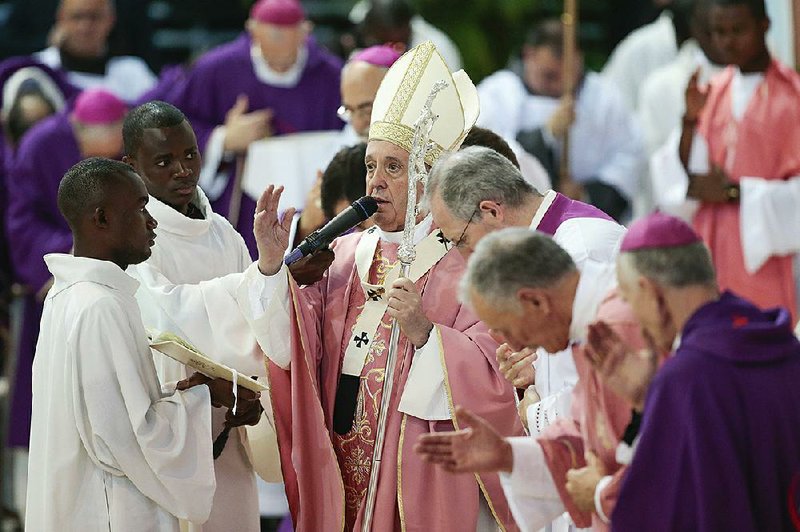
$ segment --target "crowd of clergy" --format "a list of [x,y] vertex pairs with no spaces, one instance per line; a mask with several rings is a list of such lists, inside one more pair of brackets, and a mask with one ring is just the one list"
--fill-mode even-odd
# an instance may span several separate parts
[[[108,56],[107,38],[116,21],[112,0],[61,0],[49,49],[1,62],[0,255],[5,293],[13,283],[12,376],[4,445],[15,452],[2,477],[13,479],[14,512],[30,532],[49,531],[496,531],[800,531],[800,343],[795,335],[800,244],[800,82],[777,32],[781,2],[758,0],[671,0],[663,15],[621,41],[601,74],[585,69],[580,45],[572,54],[563,20],[536,20],[509,67],[473,84],[452,41],[400,0],[372,0],[355,8],[368,44],[342,60],[317,43],[300,0],[256,0],[240,36],[201,55],[194,63],[153,74],[140,58]],[[365,195],[374,199],[374,210],[296,260],[285,258],[300,242],[317,242],[318,231]],[[179,360],[164,344],[205,355],[211,362]]]

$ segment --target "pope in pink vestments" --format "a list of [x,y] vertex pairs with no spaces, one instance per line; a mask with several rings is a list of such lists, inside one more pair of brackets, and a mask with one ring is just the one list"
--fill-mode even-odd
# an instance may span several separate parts
[[378,202],[374,228],[339,238],[332,247],[337,257],[319,282],[300,288],[289,275],[282,259],[288,235],[287,221],[277,221],[279,193],[268,188],[258,205],[254,226],[260,254],[258,270],[251,269],[250,305],[255,308],[254,329],[267,357],[271,397],[283,475],[295,528],[300,531],[361,530],[373,459],[380,406],[384,392],[392,322],[396,318],[400,332],[371,531],[412,530],[463,531],[474,530],[517,530],[496,474],[453,476],[424,464],[411,448],[423,433],[453,431],[459,428],[453,412],[457,403],[479,413],[503,435],[522,434],[512,388],[499,371],[495,355],[497,345],[482,322],[458,300],[457,289],[466,264],[418,203],[413,243],[416,254],[408,274],[399,276],[398,247],[407,219],[410,135],[435,82],[443,78],[448,84],[434,99],[431,110],[439,118],[429,138],[434,148],[423,155],[430,166],[444,150],[456,150],[478,116],[476,90],[464,72],[450,73],[434,45],[425,43],[407,52],[390,68],[375,97],[366,157],[367,191]]

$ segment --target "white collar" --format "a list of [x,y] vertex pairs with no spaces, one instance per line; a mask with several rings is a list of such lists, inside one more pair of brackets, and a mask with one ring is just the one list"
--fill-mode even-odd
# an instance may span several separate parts
[[557,193],[553,190],[549,190],[544,196],[541,203],[533,217],[530,225],[530,229],[537,230],[542,220],[557,196]]
[[[431,213],[429,214],[415,226],[414,237],[413,241],[415,245],[421,241],[431,230],[433,222]],[[391,232],[382,231],[379,227],[377,228],[381,240],[393,243],[400,244],[403,236],[403,231]]]
[[308,58],[308,50],[305,44],[301,45],[298,51],[297,60],[288,71],[281,73],[275,71],[271,68],[263,57],[260,49],[257,44],[252,44],[250,50],[251,60],[256,77],[263,83],[273,86],[284,88],[293,88],[298,84],[305,68]]
[[601,304],[617,285],[615,269],[615,264],[601,263],[586,260],[580,268],[580,277],[574,298],[569,335],[571,342],[581,342],[585,341],[589,325],[597,319],[597,312]]
[[170,206],[151,195],[147,206],[148,210],[158,223],[156,233],[163,231],[185,236],[198,236],[204,234],[210,229],[212,213],[209,201],[198,185],[196,195],[192,201],[202,212],[205,219],[193,219],[186,216]]
[[52,298],[65,289],[80,282],[89,282],[102,285],[122,292],[133,297],[139,286],[139,282],[130,276],[117,265],[109,261],[83,257],[77,257],[68,254],[52,253],[45,255],[44,259],[48,268],[55,278],[54,285],[47,297]]

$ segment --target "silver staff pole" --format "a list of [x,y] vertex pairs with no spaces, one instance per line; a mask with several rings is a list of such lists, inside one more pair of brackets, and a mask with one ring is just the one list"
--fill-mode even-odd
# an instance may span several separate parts
[[[433,113],[431,108],[436,95],[448,85],[444,80],[435,83],[415,124],[411,151],[409,155],[408,176],[408,198],[403,235],[398,252],[398,257],[401,263],[401,277],[407,277],[416,255],[413,239],[416,224],[417,206],[417,184],[422,183],[426,185],[428,175],[425,166],[425,156],[431,147],[429,143],[430,133],[438,116]],[[396,319],[392,324],[380,409],[378,415],[378,423],[369,482],[366,497],[366,505],[362,523],[362,532],[371,531],[375,506],[377,487],[384,445],[386,427],[392,394],[397,356],[400,328]]]

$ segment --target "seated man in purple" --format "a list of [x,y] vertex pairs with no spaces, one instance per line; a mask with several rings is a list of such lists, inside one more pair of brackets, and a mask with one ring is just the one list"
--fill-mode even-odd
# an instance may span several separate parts
[[298,0],[260,0],[252,8],[246,26],[247,32],[232,42],[214,49],[199,59],[180,86],[165,98],[184,112],[192,124],[204,153],[205,162],[200,183],[212,203],[214,211],[226,216],[243,236],[251,252],[255,254],[255,243],[252,230],[255,200],[242,194],[240,181],[244,156],[250,143],[270,135],[279,135],[306,131],[339,130],[343,125],[338,116],[341,61],[317,45],[309,36],[309,26]]

